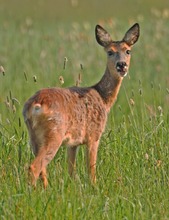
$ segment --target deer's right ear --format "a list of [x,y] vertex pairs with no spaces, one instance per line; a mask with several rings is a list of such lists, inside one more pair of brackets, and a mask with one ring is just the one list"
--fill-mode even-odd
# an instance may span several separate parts
[[99,44],[104,47],[108,46],[112,41],[111,37],[108,32],[99,25],[96,25],[95,31],[96,39]]

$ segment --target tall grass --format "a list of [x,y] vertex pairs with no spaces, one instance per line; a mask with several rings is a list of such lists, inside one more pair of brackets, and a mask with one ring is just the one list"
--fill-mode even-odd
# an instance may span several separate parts
[[[94,36],[94,23],[88,23],[52,24],[44,25],[29,19],[16,22],[3,22],[0,28],[0,64],[5,68],[5,75],[0,75],[1,86],[0,92],[0,219],[139,219],[169,219],[169,164],[168,160],[169,150],[169,115],[168,108],[169,96],[168,57],[169,15],[156,11],[150,16],[149,23],[143,16],[138,18],[141,26],[141,38],[133,50],[130,74],[125,78],[117,101],[110,114],[107,126],[101,141],[98,155],[97,168],[98,183],[94,186],[90,186],[85,164],[85,147],[80,147],[77,158],[77,172],[75,180],[71,180],[67,173],[66,147],[61,148],[54,159],[48,167],[49,175],[49,187],[45,192],[39,180],[35,191],[28,183],[27,169],[33,157],[28,144],[28,136],[21,114],[24,101],[40,88],[52,86],[74,86],[80,72],[82,79],[81,87],[91,85],[100,79],[106,64],[106,56],[101,48],[96,44]],[[102,22],[105,28],[112,32],[115,40],[122,38],[124,33],[130,25],[128,22],[121,22],[114,19]],[[60,75],[64,80],[64,84],[60,85]],[[66,65],[63,64],[66,56]]]

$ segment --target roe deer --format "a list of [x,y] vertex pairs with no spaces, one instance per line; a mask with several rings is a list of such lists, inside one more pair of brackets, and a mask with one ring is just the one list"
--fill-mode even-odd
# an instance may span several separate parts
[[30,137],[30,142],[35,158],[30,166],[29,171],[31,175],[31,179],[32,185],[36,186],[36,181],[40,175],[45,189],[48,184],[46,170],[47,166],[53,158],[62,144],[66,145],[68,150],[68,161],[69,173],[72,177],[75,166],[75,158],[78,145],[86,144],[87,146],[88,167],[92,183],[96,183],[96,163],[98,147],[101,136],[104,130],[108,114],[117,97],[122,81],[128,71],[131,57],[130,54],[131,47],[135,44],[139,37],[139,24],[136,23],[127,31],[124,37],[121,41],[113,41],[108,32],[99,25],[96,26],[95,31],[96,39],[99,44],[104,47],[107,54],[107,64],[104,75],[98,83],[92,86],[82,88],[78,87],[62,88],[48,88],[40,90],[25,103],[23,111],[24,118]]

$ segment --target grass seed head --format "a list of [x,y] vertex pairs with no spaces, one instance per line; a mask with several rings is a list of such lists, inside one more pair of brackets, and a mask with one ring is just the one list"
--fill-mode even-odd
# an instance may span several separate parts
[[33,81],[36,83],[37,82],[37,78],[35,74],[33,77]]
[[133,106],[135,105],[135,103],[133,99],[131,97],[130,100],[130,105]]
[[61,85],[65,84],[64,83],[64,79],[63,76],[60,76],[59,79]]
[[64,63],[63,68],[65,71],[66,67],[68,61],[67,57],[64,57]]
[[158,106],[158,110],[161,117],[163,114],[163,110],[161,106]]
[[140,87],[139,92],[139,93],[142,97],[142,89]]
[[5,75],[5,71],[3,66],[0,66],[0,74],[1,72],[4,76]]

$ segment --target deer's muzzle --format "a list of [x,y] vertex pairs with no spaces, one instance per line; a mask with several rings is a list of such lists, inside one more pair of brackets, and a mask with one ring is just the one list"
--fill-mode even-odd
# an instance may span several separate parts
[[126,62],[117,62],[116,66],[117,72],[119,72],[122,77],[123,77],[127,74],[127,70],[128,70]]

